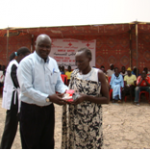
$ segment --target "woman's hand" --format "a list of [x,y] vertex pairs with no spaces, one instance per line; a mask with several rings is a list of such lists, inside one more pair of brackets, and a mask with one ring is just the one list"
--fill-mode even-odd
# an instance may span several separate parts
[[78,98],[75,100],[71,102],[68,103],[75,105],[76,105],[81,103],[86,100],[87,95],[83,94],[79,94],[79,98]]

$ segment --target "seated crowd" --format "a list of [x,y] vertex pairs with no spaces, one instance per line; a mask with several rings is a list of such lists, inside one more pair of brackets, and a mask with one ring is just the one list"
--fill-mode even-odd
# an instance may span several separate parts
[[[121,71],[119,71],[119,68],[113,66],[115,65],[111,64],[110,65],[110,69],[109,69],[106,71],[104,66],[101,66],[100,68],[103,72],[109,85],[110,94],[110,98],[112,98],[112,102],[116,102],[114,101],[121,102],[124,98],[125,102],[128,95],[132,99],[134,99],[134,103],[137,104],[139,103],[140,96],[140,92],[143,91],[145,91],[142,93],[145,93],[146,97],[149,101],[150,103],[150,72],[148,72],[148,68],[145,67],[141,73],[142,74],[139,74],[139,70],[135,67],[134,66],[132,71],[130,67],[126,69],[125,66],[122,66]],[[71,76],[72,70],[71,66],[68,66],[67,71],[64,66],[59,66],[59,68],[61,75],[62,79],[66,85],[69,85],[70,78]],[[0,89],[1,87],[2,89],[4,80],[6,67],[1,65],[0,66]]]
[[148,72],[148,68],[144,68],[140,75],[140,73],[139,70],[135,67],[133,68],[133,72],[130,67],[126,69],[123,65],[120,72],[119,70],[116,66],[116,69],[113,64],[110,64],[110,70],[109,68],[106,72],[104,66],[101,66],[100,68],[104,73],[106,75],[106,79],[108,79],[109,86],[110,92],[110,99],[112,96],[112,102],[119,101],[117,102],[121,102],[121,100],[125,99],[125,102],[128,95],[130,96],[130,98],[134,100],[134,104],[138,104],[139,102],[141,92],[145,94],[146,97],[149,101],[150,103],[150,72]]
[[[101,66],[100,68],[103,72],[109,85],[109,91],[110,89],[109,95],[110,93],[110,98],[112,98],[112,102],[116,102],[114,101],[121,102],[124,98],[125,102],[128,95],[132,99],[133,99],[135,104],[139,104],[139,100],[140,92],[143,91],[145,92],[141,92],[146,94],[146,97],[149,101],[150,103],[150,72],[148,72],[148,68],[144,68],[140,75],[139,72],[139,70],[135,67],[134,66],[133,71],[130,67],[126,69],[125,66],[122,66],[121,71],[119,71],[119,68],[113,66],[115,65],[111,64],[110,65],[110,69],[109,69],[106,71],[104,66]],[[68,66],[67,72],[64,66],[59,66],[60,71],[61,73],[62,79],[66,85],[69,85],[70,78],[72,71],[71,66]]]

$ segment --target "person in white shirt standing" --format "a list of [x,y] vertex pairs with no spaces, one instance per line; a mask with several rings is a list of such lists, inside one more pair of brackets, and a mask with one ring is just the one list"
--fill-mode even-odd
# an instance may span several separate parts
[[9,64],[6,71],[6,75],[5,77],[3,94],[2,107],[6,109],[7,110],[6,114],[6,118],[4,130],[1,141],[0,148],[3,149],[10,149],[14,140],[16,134],[18,123],[18,108],[19,110],[18,92],[19,86],[16,73],[18,65],[22,59],[30,53],[30,51],[28,48],[24,47],[22,47],[16,52],[11,55]]
[[0,70],[0,88],[3,88],[4,76],[4,74],[2,70]]
[[107,73],[108,77],[112,76],[113,73],[114,75],[114,65],[112,64],[110,64],[110,69],[108,69],[106,73]]
[[[20,128],[22,147],[24,149],[54,149],[54,130],[55,118],[54,107],[53,103],[61,105],[67,104],[61,97],[69,87],[65,86],[61,78],[59,69],[57,63],[53,58],[49,56],[51,49],[51,40],[49,36],[45,34],[42,34],[37,37],[35,45],[35,52],[25,58],[20,64],[17,72],[20,89],[20,95],[19,97],[21,101],[20,122]],[[62,93],[59,96],[56,92]]]

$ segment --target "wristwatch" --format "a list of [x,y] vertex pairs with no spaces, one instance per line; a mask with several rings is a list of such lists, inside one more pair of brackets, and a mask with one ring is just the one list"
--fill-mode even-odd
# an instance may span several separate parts
[[46,99],[46,102],[50,102],[50,98],[48,96]]

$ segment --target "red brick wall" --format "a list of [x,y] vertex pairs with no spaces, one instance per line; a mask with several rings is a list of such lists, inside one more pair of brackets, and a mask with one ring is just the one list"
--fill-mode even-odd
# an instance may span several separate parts
[[[25,46],[30,49],[31,49],[31,37],[30,35],[27,35],[23,36],[15,36],[9,37],[9,41],[8,52],[8,58],[10,55],[11,54],[19,49],[20,47]],[[5,37],[0,37],[0,64],[8,65],[7,64],[7,49],[6,51],[7,47],[7,38]]]

